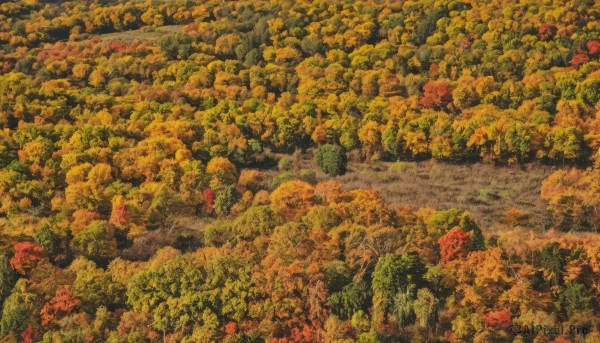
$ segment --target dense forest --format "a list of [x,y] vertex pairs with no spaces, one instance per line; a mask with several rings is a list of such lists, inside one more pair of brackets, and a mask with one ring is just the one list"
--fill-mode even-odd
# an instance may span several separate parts
[[[213,0],[82,0],[78,1],[11,0],[0,3],[0,342],[324,342],[328,343],[461,342],[591,343],[600,341],[600,8],[595,0],[364,0],[231,1]],[[376,188],[348,189],[334,178],[360,166],[396,162],[390,173],[406,173],[405,164],[417,161],[445,164],[489,164],[497,168],[525,168],[533,163],[552,167],[554,172],[538,184],[540,199],[546,203],[549,224],[542,229],[532,226],[526,208],[508,208],[493,228],[482,226],[466,208],[433,208],[387,203]]]

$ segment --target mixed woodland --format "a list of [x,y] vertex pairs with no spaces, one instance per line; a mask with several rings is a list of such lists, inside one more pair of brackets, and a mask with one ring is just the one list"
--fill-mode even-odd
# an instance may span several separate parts
[[[329,0],[236,1],[208,0],[83,0],[79,1],[13,0],[0,2],[0,342],[262,342],[277,343],[498,342],[557,343],[600,342],[600,6],[595,0]],[[492,230],[475,220],[467,208],[432,208],[386,202],[376,188],[349,189],[335,179],[356,166],[390,162],[409,163],[426,160],[440,165],[484,163],[500,168],[522,168],[534,164],[549,166],[555,171],[541,182],[539,196],[547,206],[549,224],[543,229],[531,225],[526,208],[508,208]],[[511,333],[514,327],[538,327],[531,332]]]

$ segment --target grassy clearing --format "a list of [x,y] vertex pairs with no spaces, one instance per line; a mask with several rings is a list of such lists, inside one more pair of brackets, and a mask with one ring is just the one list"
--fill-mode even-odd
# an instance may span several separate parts
[[[349,173],[333,179],[343,184],[345,189],[370,188],[378,189],[386,200],[392,204],[406,204],[417,207],[430,207],[435,209],[460,208],[468,210],[482,226],[489,227],[502,221],[504,211],[516,207],[528,213],[533,227],[540,229],[544,228],[549,224],[547,206],[540,198],[540,189],[542,180],[552,173],[555,168],[538,164],[531,164],[521,167],[500,167],[488,164],[453,165],[432,161],[410,162],[380,163],[372,165],[351,165]],[[320,173],[320,178],[326,178]]]
[[[550,225],[550,219],[546,203],[540,199],[541,182],[557,168],[536,163],[519,166],[499,166],[483,163],[455,165],[430,160],[421,162],[379,162],[371,164],[350,163],[348,172],[344,175],[332,178],[321,172],[310,159],[302,159],[295,168],[315,170],[318,181],[334,180],[341,183],[345,189],[373,188],[379,190],[387,202],[394,205],[409,205],[415,207],[428,207],[440,210],[451,208],[460,208],[468,210],[482,227],[491,229],[503,222],[503,213],[514,206],[529,215],[531,228],[544,229]],[[270,169],[266,174],[272,177],[279,173]]]
[[184,25],[166,25],[168,26],[157,27],[159,28],[145,27],[140,29],[121,32],[117,32],[105,34],[98,35],[98,39],[107,40],[120,41],[126,43],[130,43],[136,39],[143,40],[156,41],[167,36],[183,31]]

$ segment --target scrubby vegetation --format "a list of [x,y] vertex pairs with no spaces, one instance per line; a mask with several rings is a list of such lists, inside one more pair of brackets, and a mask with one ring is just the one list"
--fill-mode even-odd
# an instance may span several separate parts
[[[599,8],[593,1],[508,1],[430,0],[408,1],[165,1],[71,1],[13,0],[0,3],[0,337],[5,342],[349,342],[447,341],[452,342],[597,342],[600,336],[600,239],[597,234],[600,217],[600,43]],[[510,324],[586,327],[589,335],[571,335],[569,331],[516,336],[506,330]]]
[[[351,163],[349,170],[345,175],[332,179],[341,184],[344,189],[377,189],[387,203],[395,205],[432,208],[442,210],[455,207],[467,209],[478,223],[485,228],[501,227],[506,224],[507,214],[513,208],[523,212],[527,219],[521,221],[521,226],[538,230],[544,230],[561,225],[553,221],[551,212],[548,208],[548,201],[541,198],[542,181],[554,173],[555,168],[537,164],[529,164],[520,168],[516,167],[502,167],[481,163],[456,165],[429,161],[417,162],[404,162],[378,162],[367,165]],[[319,180],[324,181],[330,179],[321,174]],[[571,230],[573,226],[563,226]]]

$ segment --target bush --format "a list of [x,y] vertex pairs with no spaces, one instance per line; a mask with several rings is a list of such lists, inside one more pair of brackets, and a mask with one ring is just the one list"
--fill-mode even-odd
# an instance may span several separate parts
[[314,185],[318,182],[316,174],[314,170],[308,169],[304,169],[300,170],[299,175],[300,179]]
[[414,165],[411,164],[406,162],[402,162],[398,161],[393,163],[389,165],[388,170],[389,172],[398,173],[402,173],[410,175],[415,175],[416,171]]
[[286,157],[284,157],[280,159],[278,165],[279,170],[282,171],[291,170],[293,167],[293,161],[290,159]]
[[274,177],[272,181],[271,188],[271,189],[275,189],[280,185],[288,181],[290,181],[294,179],[294,175],[290,172],[284,172]]
[[318,148],[315,153],[315,160],[317,165],[327,174],[331,176],[335,176],[342,175],[346,172],[347,160],[345,151],[342,147],[335,145],[327,144]]

